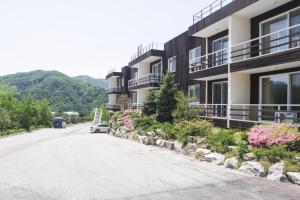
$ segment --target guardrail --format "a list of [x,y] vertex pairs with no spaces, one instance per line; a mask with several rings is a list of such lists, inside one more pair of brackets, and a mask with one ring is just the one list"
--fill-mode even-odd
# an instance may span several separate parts
[[158,84],[163,82],[163,75],[159,74],[151,73],[149,74],[147,74],[138,78],[129,80],[128,83],[128,87],[131,88],[137,86],[146,84],[151,83],[158,83]]
[[164,50],[164,44],[155,42],[153,42],[149,44],[143,48],[139,50],[138,51],[138,52],[131,57],[131,61],[132,61],[140,56],[153,49],[154,50]]
[[122,92],[122,87],[110,87],[105,89],[106,93],[115,93],[113,92],[118,93]]
[[195,102],[194,103],[190,103],[190,108],[197,109],[199,109],[199,117],[213,118],[217,118],[226,119],[227,115],[227,104],[202,104]]
[[120,104],[114,103],[106,103],[105,106],[107,109],[120,109]]
[[140,110],[143,109],[144,104],[140,103],[129,103],[128,105],[128,109],[136,110]]
[[216,0],[211,4],[195,14],[194,16],[193,14],[193,24],[194,24],[215,12],[221,9],[225,6],[234,1],[235,0]]

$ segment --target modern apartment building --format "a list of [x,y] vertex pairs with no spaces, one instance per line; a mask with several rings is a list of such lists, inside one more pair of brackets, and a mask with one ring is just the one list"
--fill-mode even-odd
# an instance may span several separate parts
[[[193,23],[185,32],[165,43],[163,49],[154,48],[153,44],[149,47],[139,51],[132,59],[129,65],[131,72],[130,76],[132,80],[128,81],[128,89],[134,102],[141,105],[149,92],[160,84],[162,75],[168,71],[173,73],[180,89],[188,93],[196,95],[197,100],[190,106],[202,110],[200,117],[212,119],[218,126],[238,128],[247,128],[256,123],[278,123],[283,121],[293,123],[300,123],[300,12],[300,0],[218,0],[193,16]],[[159,62],[161,67],[156,67]]]

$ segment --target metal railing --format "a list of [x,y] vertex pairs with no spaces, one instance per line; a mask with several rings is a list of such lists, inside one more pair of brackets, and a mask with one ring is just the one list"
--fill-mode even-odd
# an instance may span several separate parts
[[193,16],[193,24],[197,23],[198,22],[206,17],[207,17],[213,13],[221,9],[225,6],[234,1],[235,0],[216,0],[211,4],[200,11],[194,15]]
[[265,56],[267,55],[285,51],[291,49],[300,47],[300,24],[294,26],[261,36],[254,39],[243,42],[239,44],[233,45],[231,49],[231,62],[237,62],[242,61],[261,56]]
[[132,79],[128,81],[128,86],[129,88],[137,86],[146,84],[151,83],[158,83],[158,84],[163,82],[163,75],[161,74],[149,73],[151,74],[147,74],[135,79]]
[[120,104],[114,103],[106,103],[105,106],[107,109],[120,109],[121,105],[120,107]]
[[118,93],[122,92],[122,87],[110,87],[105,89],[106,93],[114,93],[112,92]]
[[211,118],[215,118],[226,119],[227,117],[227,104],[201,104],[197,102],[193,102],[195,103],[190,103],[190,108],[194,109],[198,109],[199,111],[199,117]]
[[202,56],[195,62],[191,64],[190,65],[190,73],[194,73],[200,71],[211,68],[221,66],[228,63],[228,48],[224,48],[226,49],[219,50],[206,55]]
[[142,103],[129,103],[128,105],[128,109],[136,110],[140,110],[143,109],[144,104]]
[[164,50],[164,44],[155,42],[153,42],[149,44],[143,48],[138,50],[137,53],[136,53],[131,57],[131,61],[132,61],[137,58],[151,50]]
[[234,120],[250,122],[267,123],[282,123],[282,122],[294,124],[299,124],[300,122],[300,104],[232,104],[230,109],[231,111],[231,119]]

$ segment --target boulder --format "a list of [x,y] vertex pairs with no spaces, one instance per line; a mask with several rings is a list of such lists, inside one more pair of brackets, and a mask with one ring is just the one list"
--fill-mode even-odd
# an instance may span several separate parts
[[161,139],[157,139],[156,141],[156,145],[159,147],[161,147],[161,148],[165,146],[165,140]]
[[175,141],[174,144],[174,150],[177,152],[182,152],[184,147],[183,148],[183,144],[181,142],[177,141]]
[[156,135],[156,133],[152,131],[149,132],[148,133],[147,131],[146,136],[151,137],[155,137]]
[[158,129],[155,131],[156,135],[163,137],[165,137],[166,133],[165,135],[165,132],[160,129]]
[[151,145],[155,146],[156,144],[156,138],[155,140],[154,136],[149,136],[148,139],[149,139],[150,145]]
[[300,185],[300,172],[288,172],[287,175],[288,177],[291,181],[292,182],[295,184],[296,184]]
[[296,159],[294,160],[300,161],[300,156],[297,156],[293,158]]
[[195,153],[197,149],[197,144],[193,143],[188,143],[185,147],[183,151],[184,154],[187,155],[191,155]]
[[267,179],[278,182],[286,182],[287,180],[287,178],[285,174],[284,173],[284,162],[280,162],[275,164],[270,167],[268,172]]
[[248,153],[244,155],[244,160],[247,161],[251,161],[255,159],[255,154],[253,153]]
[[175,148],[174,142],[172,141],[165,141],[164,147],[170,150],[174,150]]
[[206,138],[197,138],[197,142],[196,142],[199,146],[201,144],[205,144],[206,140]]
[[211,153],[204,156],[204,157],[206,161],[215,163],[219,165],[222,164],[225,158],[226,157],[222,154],[218,153]]
[[224,163],[224,167],[233,169],[237,169],[238,167],[238,162],[239,162],[237,157],[234,157],[226,159]]
[[245,163],[244,161],[239,169],[239,171],[243,172],[257,176],[264,177],[265,175],[265,171],[263,166],[258,162],[250,161],[246,161]]
[[194,158],[197,159],[203,160],[204,156],[209,154],[212,152],[210,150],[203,148],[197,148],[196,152],[195,153]]

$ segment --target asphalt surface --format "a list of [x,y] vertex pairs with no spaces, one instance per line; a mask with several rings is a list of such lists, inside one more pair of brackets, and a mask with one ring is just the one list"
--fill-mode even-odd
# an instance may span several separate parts
[[263,178],[254,177],[208,163],[195,161],[189,158],[164,149],[146,146],[127,140],[117,138],[104,134],[89,134],[89,124],[83,124],[62,130],[44,129],[31,133],[4,138],[0,139],[0,200],[67,200],[126,199],[142,200],[146,199],[179,200],[207,200],[211,199],[218,200],[246,200],[250,199],[267,200],[300,200],[300,186],[289,184],[278,184]]

